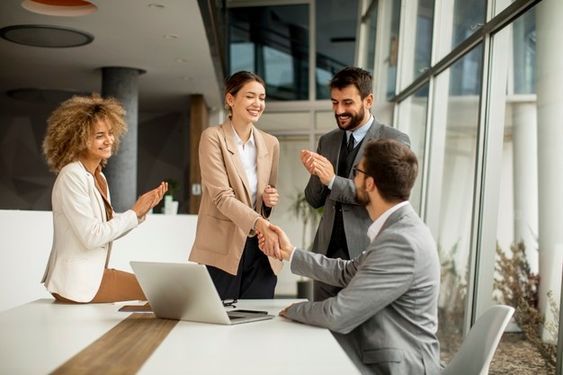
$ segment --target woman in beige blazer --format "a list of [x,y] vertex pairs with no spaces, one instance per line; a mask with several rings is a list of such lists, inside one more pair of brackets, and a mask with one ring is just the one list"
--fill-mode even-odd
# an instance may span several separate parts
[[108,268],[108,264],[113,240],[122,236],[142,222],[147,212],[159,202],[167,189],[167,184],[163,182],[160,186],[140,197],[131,209],[123,213],[115,213],[112,208],[107,182],[101,170],[113,152],[117,150],[120,138],[127,129],[124,119],[125,111],[117,101],[96,96],[88,97],[75,96],[61,104],[49,118],[47,132],[43,145],[44,154],[50,167],[57,175],[52,194],[52,205],[54,234],[51,252],[42,282],[57,300],[71,303],[110,302],[146,298],[133,274]]
[[256,128],[254,124],[261,116],[265,107],[265,82],[254,73],[241,71],[228,78],[225,87],[225,106],[229,113],[229,120],[220,125],[208,128],[202,133],[199,148],[199,155],[202,184],[202,197],[199,210],[196,237],[188,260],[205,264],[222,299],[255,298],[273,298],[277,278],[276,274],[281,268],[281,261],[269,258],[259,250],[255,234],[258,230],[267,237],[269,247],[273,250],[277,247],[277,235],[268,228],[268,219],[272,208],[278,204],[279,195],[275,187],[277,178],[279,155],[279,143],[276,138]]

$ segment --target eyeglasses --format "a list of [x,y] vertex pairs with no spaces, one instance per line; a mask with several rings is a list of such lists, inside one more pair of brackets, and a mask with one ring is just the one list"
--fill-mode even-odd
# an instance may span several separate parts
[[227,299],[222,301],[224,307],[229,307],[236,308],[235,302],[236,304],[238,301],[238,299],[236,298],[232,299]]
[[359,172],[367,176],[369,176],[366,172],[360,169],[356,166],[355,165],[352,169],[352,174],[354,178],[357,176],[358,172]]

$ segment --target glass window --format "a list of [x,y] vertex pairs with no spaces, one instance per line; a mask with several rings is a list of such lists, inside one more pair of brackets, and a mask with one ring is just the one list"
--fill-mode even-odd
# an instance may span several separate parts
[[367,19],[367,26],[368,30],[367,43],[366,68],[369,72],[373,74],[373,72],[375,61],[376,38],[377,34],[377,6],[373,6]]
[[431,59],[433,21],[434,11],[434,0],[419,0],[418,4],[416,24],[416,38],[415,45],[414,68],[414,78],[416,78],[430,67]]
[[386,98],[393,98],[395,95],[396,88],[397,66],[398,62],[399,40],[400,20],[401,0],[394,0],[392,3],[391,15],[390,22],[391,20],[388,38],[388,54],[385,60],[388,68],[386,78],[387,76]]
[[[493,37],[493,46],[508,46],[502,50],[495,49],[493,53],[500,56],[508,62],[503,79],[496,82],[503,89],[507,89],[504,111],[504,136],[502,142],[502,157],[500,165],[500,190],[496,233],[497,251],[494,300],[518,308],[513,318],[522,332],[505,333],[505,339],[509,334],[511,345],[525,346],[544,355],[528,356],[530,367],[549,374],[555,373],[556,351],[560,303],[561,267],[559,249],[552,245],[551,241],[558,241],[553,233],[560,233],[561,226],[552,220],[543,220],[545,213],[553,207],[560,207],[561,197],[559,189],[547,190],[540,177],[544,168],[544,177],[554,172],[551,163],[558,152],[551,152],[542,135],[541,126],[548,126],[551,120],[542,115],[536,96],[536,65],[541,67],[541,61],[536,59],[536,11],[532,8]],[[538,33],[538,46],[542,43],[542,34]],[[551,74],[548,81],[558,84]],[[512,43],[496,43],[497,39]],[[537,317],[546,319],[544,325]],[[544,83],[546,89],[550,84]]]
[[[478,127],[481,78],[481,64],[483,49],[481,44],[437,77],[438,80],[449,80],[449,95],[445,104],[446,118],[441,185],[441,196],[439,222],[437,240],[442,266],[442,280],[439,305],[439,334],[443,360],[449,361],[452,355],[456,353],[462,340],[466,305],[471,233],[473,210]],[[459,91],[458,82],[465,82],[465,90]]]
[[419,89],[414,95],[401,102],[399,109],[398,128],[402,131],[409,135],[411,143],[411,148],[417,157],[419,165],[419,172],[411,193],[410,201],[414,208],[419,212],[421,207],[421,200],[423,173],[423,164],[425,157],[426,120],[427,116],[428,96],[428,84]]
[[347,0],[344,7],[341,0],[323,0],[316,2],[316,69],[317,99],[326,99],[330,98],[330,94],[328,86],[329,81],[336,72],[346,66],[354,64],[355,53],[358,10],[358,0]]
[[251,7],[229,8],[230,44],[230,73],[240,70],[249,70],[258,74],[266,81],[268,100],[308,100],[309,38],[309,5],[285,5],[283,6]]
[[455,0],[453,12],[453,23],[452,48],[454,48],[464,41],[484,24],[486,12],[486,0]]
[[536,27],[535,29],[536,12],[534,7],[514,22],[512,28],[513,37],[514,59],[514,66],[513,73],[514,77],[513,90],[514,94],[534,94],[536,90]]

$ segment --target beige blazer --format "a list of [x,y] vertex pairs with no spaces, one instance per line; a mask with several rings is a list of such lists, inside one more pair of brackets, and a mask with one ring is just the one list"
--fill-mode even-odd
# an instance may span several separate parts
[[[263,206],[262,194],[266,185],[276,186],[279,156],[279,143],[276,138],[253,127],[257,157],[257,182],[256,207],[253,207],[248,182],[237,149],[231,124],[228,120],[223,124],[205,129],[201,136],[199,147],[199,157],[202,187],[202,196],[199,210],[195,240],[189,257],[190,261],[217,267],[231,274],[236,275],[247,237],[255,235],[253,228],[254,223],[261,215],[267,218],[271,210]],[[281,270],[283,263],[273,258],[268,258],[275,275]]]
[[106,221],[106,214],[102,197],[95,185],[94,176],[89,173],[80,162],[72,162],[67,165],[59,172],[54,185],[52,193],[53,227],[54,231],[52,247],[48,263],[42,280],[49,292],[58,294],[68,299],[79,302],[89,302],[94,298],[100,286],[104,270],[109,260],[113,240],[117,239],[138,225],[138,220],[134,210],[129,210],[121,214],[116,213],[110,221]]

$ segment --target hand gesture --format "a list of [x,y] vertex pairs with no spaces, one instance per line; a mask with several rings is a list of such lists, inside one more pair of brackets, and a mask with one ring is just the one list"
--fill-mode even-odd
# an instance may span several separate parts
[[330,161],[325,157],[320,154],[314,153],[313,157],[314,161],[313,163],[314,167],[314,174],[318,176],[320,180],[324,185],[328,185],[335,174],[334,167]]
[[314,158],[313,156],[315,153],[309,150],[304,149],[300,151],[300,158],[302,163],[309,173],[312,175],[314,174]]
[[156,206],[162,199],[164,195],[168,190],[168,182],[161,182],[161,184],[156,188],[140,196],[132,208],[136,214],[139,219],[143,218],[149,210]]
[[[288,261],[294,249],[294,247],[291,243],[285,232],[279,227],[270,223],[268,228],[277,235],[280,253],[280,257],[277,259]],[[262,251],[264,251],[263,249],[266,245],[266,240],[264,235],[260,232],[258,234],[259,246]]]
[[261,245],[259,244],[260,249],[265,255],[276,258],[282,260],[281,255],[279,247],[279,243],[277,234],[269,228],[269,222],[261,217],[257,220],[255,228],[260,242],[260,238],[262,238]]
[[279,201],[279,196],[278,192],[276,188],[270,185],[267,185],[264,190],[262,197],[263,201],[265,205],[266,206],[271,208],[277,205]]

